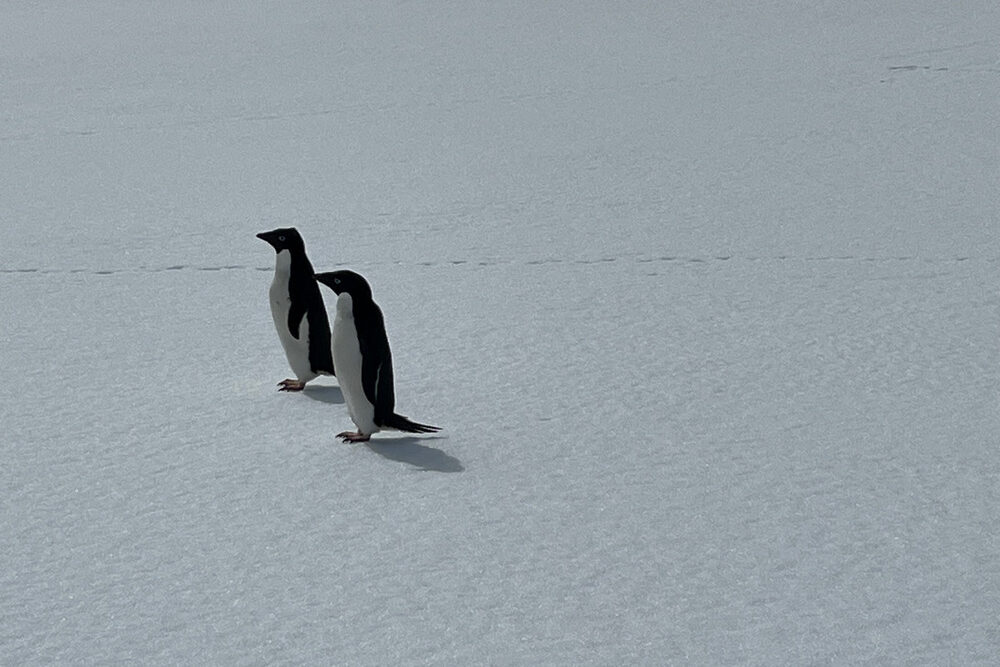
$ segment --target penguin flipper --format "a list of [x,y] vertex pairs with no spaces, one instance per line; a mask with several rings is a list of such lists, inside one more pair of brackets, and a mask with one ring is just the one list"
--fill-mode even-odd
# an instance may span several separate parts
[[363,330],[359,329],[359,344],[362,355],[362,384],[366,398],[374,406],[374,421],[379,425],[393,413],[395,404],[392,359],[381,310],[373,302],[367,317],[362,318],[361,322],[355,317],[356,326],[363,326],[362,322],[367,325]]
[[291,334],[295,339],[299,339],[300,324],[306,313],[306,305],[295,301],[291,302],[288,317],[288,328]]
[[365,396],[374,408],[374,414],[376,422],[381,421],[382,416],[393,413],[394,407],[394,400],[391,361],[369,349],[363,352],[362,373],[362,384]]

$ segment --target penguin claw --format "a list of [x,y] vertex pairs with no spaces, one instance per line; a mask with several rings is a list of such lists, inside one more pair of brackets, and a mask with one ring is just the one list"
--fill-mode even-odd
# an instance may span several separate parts
[[337,437],[342,439],[346,443],[366,442],[370,439],[370,435],[365,435],[359,432],[355,432],[345,431],[337,435]]
[[286,379],[278,383],[279,391],[289,391],[287,392],[302,391],[304,388],[306,383],[298,380]]

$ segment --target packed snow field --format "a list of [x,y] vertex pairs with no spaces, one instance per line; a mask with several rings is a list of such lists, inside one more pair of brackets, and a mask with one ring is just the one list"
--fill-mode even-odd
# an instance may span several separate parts
[[[479,7],[457,2],[132,3],[110,0],[93,3],[4,3],[0,9],[0,285],[3,289],[0,466],[0,663],[627,664],[992,664],[1000,650],[1000,442],[1000,256],[996,103],[1000,96],[1000,10],[995,3],[881,3],[876,7],[771,2],[747,10],[701,3],[498,2]],[[395,363],[397,411],[444,429],[434,437],[382,432],[365,445],[343,445],[333,436],[352,427],[336,380],[322,377],[300,395],[275,391],[289,372],[266,303],[275,252],[253,235],[276,226],[297,226],[317,271],[349,267],[367,276],[385,316]]]

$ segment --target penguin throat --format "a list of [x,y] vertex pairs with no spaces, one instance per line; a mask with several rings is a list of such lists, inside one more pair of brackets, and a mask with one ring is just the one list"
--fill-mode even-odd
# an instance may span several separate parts
[[291,253],[288,249],[283,249],[276,254],[275,273],[290,274],[291,260]]
[[353,300],[350,294],[345,292],[339,295],[337,301],[337,316],[341,318],[353,318]]

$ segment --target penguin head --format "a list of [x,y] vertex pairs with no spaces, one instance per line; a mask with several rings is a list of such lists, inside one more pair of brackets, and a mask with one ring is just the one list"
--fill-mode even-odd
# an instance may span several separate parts
[[294,228],[280,228],[274,230],[260,233],[255,236],[267,242],[274,247],[275,251],[279,253],[284,250],[297,251],[304,251],[304,242],[298,231]]
[[372,299],[371,289],[367,281],[359,274],[349,270],[340,270],[331,272],[321,273],[314,275],[317,281],[329,287],[339,295],[346,293],[351,295],[355,299]]

